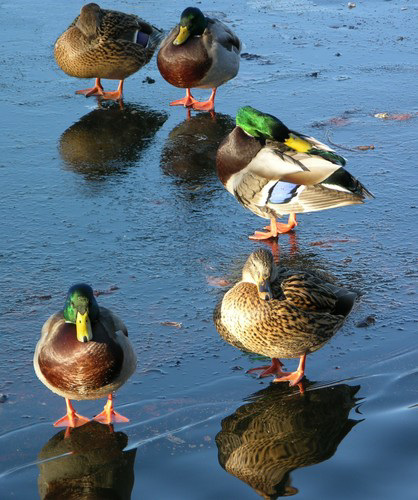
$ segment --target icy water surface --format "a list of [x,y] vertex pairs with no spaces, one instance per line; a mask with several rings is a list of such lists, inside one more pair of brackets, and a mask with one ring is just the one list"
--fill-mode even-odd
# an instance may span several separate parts
[[[98,498],[168,499],[265,498],[294,495],[299,499],[413,499],[417,498],[418,400],[416,313],[417,177],[415,156],[418,146],[416,1],[359,1],[353,10],[341,1],[201,1],[198,7],[230,24],[244,43],[240,74],[218,91],[216,118],[193,112],[190,121],[184,108],[169,108],[168,102],[184,94],[161,80],[154,61],[126,81],[123,108],[73,94],[91,83],[70,78],[56,67],[52,54],[54,41],[76,15],[81,3],[45,1],[41,4],[24,1],[1,3],[2,31],[0,201],[2,236],[0,245],[2,334],[0,376],[0,497],[5,499],[60,498]],[[343,285],[361,291],[362,299],[339,333],[324,348],[308,357],[306,392],[244,374],[260,361],[223,343],[212,324],[212,310],[226,288],[215,285],[236,282],[247,255],[259,245],[246,238],[264,222],[244,209],[225,191],[214,174],[214,156],[220,140],[233,126],[236,110],[245,103],[271,113],[295,129],[347,147],[336,151],[348,158],[347,166],[377,197],[364,205],[302,215],[295,233],[279,237],[281,259],[295,266],[321,269],[336,276]],[[125,321],[139,358],[137,373],[117,392],[116,405],[131,423],[110,429],[94,422],[73,431],[69,439],[51,424],[64,413],[64,400],[48,391],[35,377],[31,359],[44,320],[62,307],[67,287],[76,282],[87,281],[99,292],[98,302],[116,311]],[[101,6],[136,13],[165,30],[173,26],[186,3],[150,1],[103,2]],[[105,400],[74,403],[82,415],[94,416]],[[116,82],[104,81],[106,90],[116,89]],[[375,118],[376,113],[388,113],[386,119]]]

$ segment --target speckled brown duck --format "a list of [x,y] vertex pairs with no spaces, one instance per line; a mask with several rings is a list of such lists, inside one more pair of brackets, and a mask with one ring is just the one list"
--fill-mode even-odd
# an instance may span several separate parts
[[[150,24],[135,15],[109,10],[102,9],[95,3],[90,3],[82,7],[80,14],[57,40],[55,44],[54,53],[56,61],[63,71],[69,75],[80,78],[96,78],[95,87],[76,91],[77,94],[83,94],[87,97],[93,95],[98,95],[105,99],[121,99],[124,80],[149,62],[162,37],[162,32]],[[101,83],[101,79],[111,79],[120,80],[118,90],[114,92],[104,92]]]
[[[217,88],[236,76],[239,70],[241,43],[238,37],[223,23],[217,19],[206,17],[197,7],[188,7],[181,14],[180,21],[162,42],[157,58],[158,69],[165,80],[175,87],[186,88],[186,97],[170,102],[170,106],[181,105],[198,110],[214,111],[214,102]],[[191,94],[191,88],[212,88],[211,98],[204,102],[197,101]]]
[[356,404],[359,387],[343,384],[330,387],[315,388],[312,384],[306,383],[306,392],[302,395],[296,393],[291,396],[279,386],[275,385],[262,390],[251,396],[246,404],[242,405],[232,414],[221,421],[222,428],[215,438],[218,449],[218,459],[220,464],[226,471],[249,485],[262,497],[268,499],[294,495],[299,491],[291,485],[291,472],[298,468],[310,466],[324,461],[333,456],[342,440],[359,421],[349,418],[350,411]]
[[55,426],[77,427],[89,421],[89,419],[77,414],[71,404],[71,400],[90,400],[108,396],[108,400],[103,412],[96,416],[95,420],[107,423],[116,422],[125,422],[129,420],[114,411],[112,393],[122,386],[134,372],[136,367],[136,356],[128,336],[126,327],[121,319],[108,309],[98,305],[91,287],[85,284],[78,284],[70,287],[63,311],[51,315],[42,327],[41,336],[34,353],[34,367],[37,376],[50,390],[66,399],[67,414],[56,422]]
[[[272,358],[272,366],[253,368],[250,372],[263,369],[261,377],[273,374],[277,375],[273,382],[289,381],[291,386],[299,383],[304,375],[306,356],[322,347],[340,328],[355,302],[356,294],[325,281],[311,273],[290,271],[276,266],[271,253],[265,249],[259,249],[250,255],[243,268],[241,281],[228,291],[217,305],[214,312],[214,323],[221,337],[232,345],[246,351]],[[300,358],[299,368],[291,373],[282,372],[280,358]]]

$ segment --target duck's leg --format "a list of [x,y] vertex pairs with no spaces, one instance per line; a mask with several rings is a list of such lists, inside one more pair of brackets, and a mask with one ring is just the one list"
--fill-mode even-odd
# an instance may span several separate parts
[[[290,214],[288,219],[288,223],[284,224],[285,223],[280,223],[276,221],[276,225],[275,226],[278,234],[282,234],[288,232],[298,225],[297,221],[296,220],[296,214]],[[271,230],[271,226],[269,225],[270,226],[265,226],[264,229]]]
[[76,412],[71,403],[70,399],[65,398],[67,410],[67,414],[63,417],[56,421],[54,424],[55,427],[65,426],[70,427],[77,427],[81,426],[90,421],[89,419],[78,414]]
[[192,105],[193,109],[197,110],[206,111],[213,111],[214,109],[214,102],[217,89],[218,88],[213,88],[212,91],[210,98],[206,101],[202,102],[197,102]]
[[296,371],[277,378],[272,381],[275,382],[282,382],[289,381],[291,387],[297,384],[301,381],[304,376],[305,365],[306,361],[306,354],[305,354],[300,357],[300,360],[298,368]]
[[170,102],[170,106],[173,106],[182,105],[186,107],[190,107],[194,105],[194,104],[199,102],[191,95],[191,91],[189,87],[186,90],[186,95],[184,98]]
[[86,96],[87,97],[94,95],[102,95],[103,93],[103,88],[100,81],[100,78],[96,78],[94,87],[86,89],[76,91],[75,93],[78,94],[82,94]]
[[282,368],[283,364],[281,362],[278,358],[272,358],[272,362],[271,365],[269,365],[253,368],[247,371],[247,373],[252,373],[259,370],[264,370],[259,376],[260,379],[269,375],[276,375],[287,376],[290,374],[287,372],[283,372],[281,368]]
[[120,80],[117,90],[112,92],[102,92],[101,96],[103,99],[110,100],[119,100],[122,98],[123,86],[124,80]]
[[256,231],[253,235],[249,236],[249,239],[256,240],[263,240],[272,238],[276,238],[278,236],[279,232],[277,228],[277,223],[276,218],[273,217],[269,220],[271,221],[269,226],[266,226],[266,229],[268,229],[268,232]]
[[113,394],[108,394],[108,400],[105,406],[103,411],[94,417],[94,420],[104,423],[109,424],[113,422],[129,422],[129,419],[123,416],[114,410],[113,401]]

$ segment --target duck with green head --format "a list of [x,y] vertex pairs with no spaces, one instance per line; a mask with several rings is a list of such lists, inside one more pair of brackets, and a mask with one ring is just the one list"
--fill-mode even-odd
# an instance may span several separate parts
[[[137,16],[116,11],[102,9],[95,3],[89,3],[81,8],[80,14],[57,40],[54,49],[55,59],[63,71],[69,75],[80,78],[96,78],[94,87],[77,91],[76,94],[82,94],[87,97],[95,95],[105,99],[121,100],[124,80],[149,62],[162,37],[162,32]],[[104,92],[100,79],[115,79],[120,81],[117,91],[111,92]]]
[[[328,282],[312,273],[292,270],[276,266],[271,253],[265,249],[258,249],[249,256],[242,270],[242,280],[229,290],[218,303],[214,312],[214,323],[221,337],[233,346],[243,350],[271,358],[271,365],[254,368],[248,372],[263,370],[260,376],[276,375],[274,382],[289,382],[292,386],[298,384],[304,376],[306,356],[322,347],[339,329],[355,303],[358,294]],[[289,373],[283,371],[279,358],[301,358],[296,371]]]
[[[257,215],[270,220],[270,225],[265,228],[267,232],[256,231],[250,238],[256,240],[269,239],[291,230],[297,225],[296,213],[318,211],[348,205],[364,203],[365,198],[374,196],[344,168],[346,161],[326,145],[313,138],[289,129],[278,118],[248,106],[240,108],[236,117],[236,127],[223,141],[218,149],[216,160],[218,176],[226,189],[244,206]],[[287,224],[281,224],[275,219],[289,213],[289,220]]]
[[[181,88],[186,88],[186,97],[169,103],[173,106],[181,105],[198,110],[213,111],[216,92],[217,88],[237,75],[239,67],[241,43],[237,36],[224,24],[220,20],[208,18],[197,7],[188,7],[182,12],[179,23],[162,42],[157,58],[157,64],[160,72],[164,79],[174,86]],[[212,88],[212,94],[206,102],[198,102],[191,94],[191,88]]]
[[34,356],[34,366],[36,375],[50,390],[66,399],[67,414],[56,422],[55,426],[79,427],[90,420],[76,413],[70,400],[89,400],[109,396],[103,412],[96,416],[95,420],[107,423],[116,422],[124,422],[129,421],[114,410],[112,393],[125,383],[134,372],[136,367],[136,356],[128,337],[127,329],[122,320],[107,308],[99,306],[89,285],[77,284],[69,289],[63,311],[51,315],[43,326],[40,339],[37,344]]

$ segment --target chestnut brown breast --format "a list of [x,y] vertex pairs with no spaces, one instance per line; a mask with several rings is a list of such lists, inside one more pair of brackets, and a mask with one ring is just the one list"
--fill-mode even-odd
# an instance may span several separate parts
[[103,387],[111,383],[117,378],[121,371],[123,363],[123,350],[114,340],[110,338],[101,324],[98,322],[93,325],[93,340],[85,343],[79,342],[76,337],[76,329],[74,324],[63,323],[53,336],[41,350],[39,354],[39,368],[48,381],[60,390],[76,392],[83,394],[95,389]]
[[196,87],[206,74],[211,66],[212,61],[202,43],[200,37],[195,37],[191,38],[181,45],[177,46],[172,43],[179,31],[172,34],[158,53],[157,62],[158,68],[164,79],[174,86],[182,88],[189,88]]

